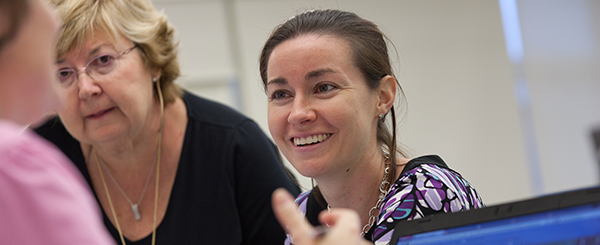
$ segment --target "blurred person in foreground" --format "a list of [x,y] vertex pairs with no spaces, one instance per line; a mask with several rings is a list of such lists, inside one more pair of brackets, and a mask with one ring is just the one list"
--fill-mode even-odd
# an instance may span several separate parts
[[55,83],[54,68],[54,46],[59,29],[59,22],[47,3],[40,0],[0,0],[0,244],[97,245],[111,245],[115,243],[102,224],[100,211],[81,175],[62,153],[54,146],[26,128],[28,124],[38,121],[47,113],[58,109],[62,104],[53,87]]

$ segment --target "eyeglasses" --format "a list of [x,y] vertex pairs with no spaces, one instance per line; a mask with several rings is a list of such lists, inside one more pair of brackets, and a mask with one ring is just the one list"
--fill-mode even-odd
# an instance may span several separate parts
[[70,86],[78,77],[80,71],[85,70],[88,76],[89,76],[95,80],[100,79],[104,76],[109,74],[114,71],[119,67],[120,63],[120,57],[130,52],[138,46],[134,44],[134,46],[125,50],[119,54],[114,53],[104,54],[94,58],[87,63],[84,67],[78,70],[71,68],[67,68],[59,69],[56,74],[58,80],[62,86]]

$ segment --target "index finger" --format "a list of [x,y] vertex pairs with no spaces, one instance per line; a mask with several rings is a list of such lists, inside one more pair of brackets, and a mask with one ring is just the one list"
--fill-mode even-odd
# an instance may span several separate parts
[[272,193],[272,204],[274,212],[281,225],[293,238],[296,244],[310,244],[311,241],[315,233],[312,227],[298,210],[298,208],[294,201],[294,199],[284,188],[279,188]]

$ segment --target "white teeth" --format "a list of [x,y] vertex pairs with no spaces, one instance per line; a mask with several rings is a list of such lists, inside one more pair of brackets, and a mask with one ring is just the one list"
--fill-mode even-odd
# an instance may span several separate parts
[[295,145],[300,146],[304,145],[308,145],[321,142],[327,139],[330,135],[331,134],[321,134],[317,135],[309,136],[305,138],[293,138],[293,141]]

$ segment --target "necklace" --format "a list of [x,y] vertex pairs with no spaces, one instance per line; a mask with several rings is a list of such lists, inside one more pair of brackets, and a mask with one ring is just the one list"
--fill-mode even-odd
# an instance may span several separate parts
[[156,166],[157,160],[157,155],[159,154],[155,154],[155,158],[149,173],[145,184],[142,190],[142,194],[140,196],[138,200],[135,204],[131,201],[112,175],[108,168],[107,167],[104,163],[101,158],[98,158],[99,162],[106,171],[113,182],[121,193],[129,203],[130,204],[136,220],[141,220],[141,216],[138,208],[141,201],[142,200],[145,193],[151,177],[155,164]]
[[[154,208],[153,229],[152,236],[152,240],[151,244],[155,245],[156,241],[156,226],[157,220],[158,198],[159,180],[161,152],[162,139],[164,124],[164,103],[160,86],[160,81],[155,82],[158,91],[158,95],[160,104],[160,121],[157,148],[156,156],[155,160],[156,166],[156,176]],[[116,225],[117,230],[119,234],[122,245],[126,245],[117,217],[104,177],[100,165],[100,159],[96,151],[94,151],[95,156],[98,168],[100,175],[109,203],[110,208],[113,214]],[[134,215],[137,209],[137,205],[134,211]],[[146,185],[149,183],[147,181]],[[132,207],[133,210],[133,204]]]
[[[376,219],[380,209],[383,204],[383,201],[388,192],[388,188],[385,187],[390,183],[387,179],[389,174],[390,168],[390,164],[388,161],[389,158],[386,154],[384,161],[386,167],[385,168],[383,178],[381,183],[379,187],[379,197],[377,203],[369,211],[369,219],[367,223],[363,228],[360,236],[363,237],[368,230],[372,227]],[[327,207],[328,211],[331,211],[331,207],[328,203]],[[378,211],[374,213],[375,209]]]

